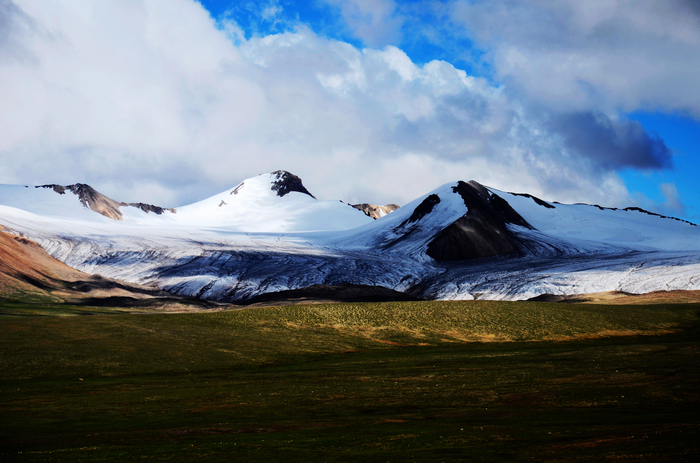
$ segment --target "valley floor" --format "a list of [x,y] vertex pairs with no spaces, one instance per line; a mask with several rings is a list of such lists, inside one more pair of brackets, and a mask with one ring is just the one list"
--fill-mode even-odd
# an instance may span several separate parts
[[513,302],[464,301],[460,302],[408,302],[272,307],[197,314],[121,314],[90,316],[3,316],[0,321],[0,451],[3,461],[353,461],[694,461],[700,452],[700,303],[622,306]]

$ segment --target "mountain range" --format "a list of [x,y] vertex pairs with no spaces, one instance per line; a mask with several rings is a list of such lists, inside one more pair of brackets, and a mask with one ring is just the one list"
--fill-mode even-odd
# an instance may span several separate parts
[[[427,299],[492,299],[519,300],[554,295],[560,296],[618,290],[636,294],[662,290],[700,290],[700,229],[692,223],[634,208],[619,209],[585,204],[563,204],[544,201],[528,194],[506,193],[469,180],[447,183],[403,206],[351,205],[341,201],[317,200],[304,186],[301,178],[282,170],[248,179],[228,190],[193,204],[175,208],[115,201],[86,185],[0,186],[0,225],[5,233],[37,244],[50,256],[80,272],[137,285],[154,286],[171,294],[222,302],[252,302],[272,293],[289,292],[304,294],[304,288],[368,288],[383,295]],[[14,243],[8,243],[1,260],[9,262]]]

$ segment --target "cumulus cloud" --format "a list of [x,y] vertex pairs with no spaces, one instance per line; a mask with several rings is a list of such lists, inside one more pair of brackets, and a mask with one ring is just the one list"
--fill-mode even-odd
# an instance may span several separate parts
[[[357,202],[404,203],[448,181],[473,179],[494,187],[512,191],[525,191],[553,200],[625,205],[629,195],[610,166],[625,164],[657,166],[669,161],[663,142],[642,132],[633,124],[572,111],[569,123],[588,123],[610,153],[579,155],[588,148],[570,125],[557,125],[545,117],[537,117],[504,88],[437,60],[418,66],[401,50],[393,46],[358,49],[346,43],[321,37],[302,24],[286,32],[246,39],[237,23],[224,19],[218,25],[199,4],[191,0],[75,1],[65,0],[0,1],[0,17],[7,25],[0,64],[0,151],[2,183],[60,183],[87,182],[120,201],[144,201],[170,206],[191,202],[224,189],[251,175],[283,168],[300,175],[315,196]],[[607,159],[618,155],[616,149],[626,154],[614,162]]]

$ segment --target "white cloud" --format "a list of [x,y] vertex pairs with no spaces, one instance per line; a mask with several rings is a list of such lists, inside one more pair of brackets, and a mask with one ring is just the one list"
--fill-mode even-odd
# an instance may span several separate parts
[[497,76],[532,100],[561,112],[595,110],[610,113],[635,110],[688,111],[700,118],[700,91],[695,78],[700,72],[700,8],[695,0],[650,0],[560,1],[532,0],[516,3],[506,0],[473,1],[457,0],[451,3],[451,18],[487,49]]
[[199,4],[190,0],[73,1],[67,0],[25,0],[15,4],[0,0],[0,17],[12,26],[0,46],[0,151],[2,183],[89,183],[118,200],[149,202],[172,207],[226,189],[246,177],[282,168],[298,174],[315,196],[357,202],[404,203],[448,181],[473,179],[497,188],[529,192],[551,200],[584,201],[626,206],[627,192],[618,177],[585,157],[576,156],[548,124],[533,118],[502,89],[437,60],[418,67],[397,47],[358,50],[348,44],[320,37],[301,25],[293,32],[245,39],[235,22],[216,24]]

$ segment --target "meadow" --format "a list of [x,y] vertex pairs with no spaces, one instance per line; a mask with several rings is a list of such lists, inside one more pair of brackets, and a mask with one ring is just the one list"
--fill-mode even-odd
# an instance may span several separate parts
[[392,461],[695,461],[700,450],[700,304],[598,305],[533,302],[398,302],[264,307],[180,314],[124,313],[124,309],[8,300],[0,302],[0,452],[2,461]]

